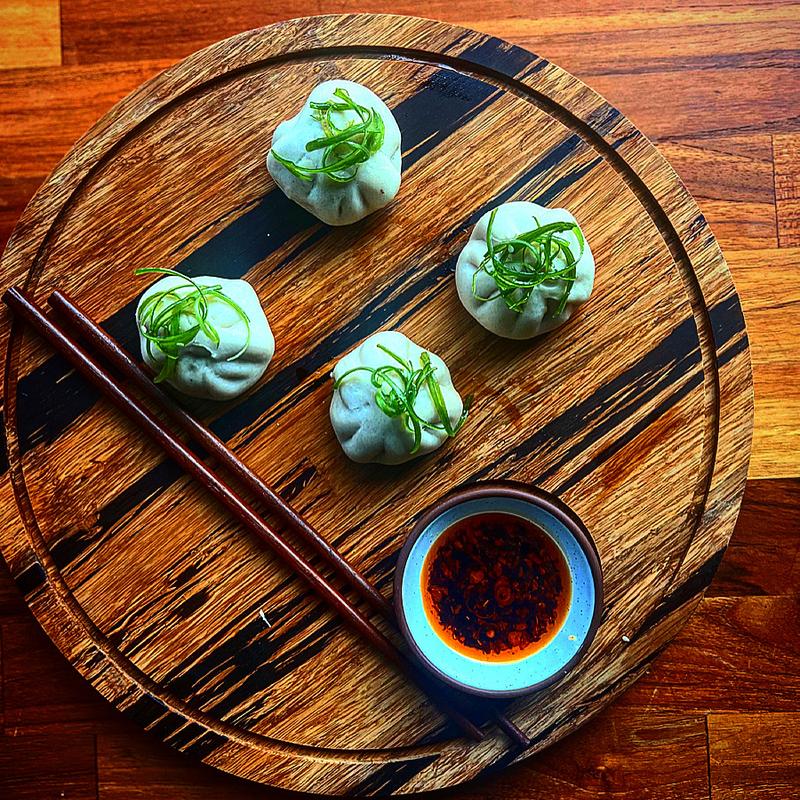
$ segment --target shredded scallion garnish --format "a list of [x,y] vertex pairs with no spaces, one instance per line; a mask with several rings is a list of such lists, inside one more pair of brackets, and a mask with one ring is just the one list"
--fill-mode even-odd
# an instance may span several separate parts
[[[472,400],[471,396],[466,399],[461,416],[456,425],[452,424],[441,389],[434,376],[436,369],[432,364],[428,352],[422,352],[420,356],[420,368],[415,369],[411,361],[405,360],[383,345],[377,344],[379,348],[396,362],[378,367],[358,366],[347,371],[336,380],[333,390],[338,390],[346,378],[352,374],[361,371],[370,372],[370,383],[375,389],[375,402],[382,412],[391,418],[402,417],[405,425],[414,438],[411,454],[416,453],[420,448],[423,429],[444,431],[448,437],[455,437],[466,420]],[[414,406],[423,385],[427,388],[440,422],[436,423],[430,422],[419,415]]]
[[222,302],[231,307],[246,325],[246,339],[241,349],[225,360],[232,361],[240,357],[249,346],[251,334],[249,317],[239,305],[222,291],[222,284],[202,286],[189,277],[170,268],[136,268],[134,275],[155,274],[171,275],[183,278],[186,282],[151,294],[141,303],[137,315],[139,328],[147,343],[147,355],[154,360],[153,347],[155,347],[166,357],[154,382],[159,383],[172,377],[181,351],[195,340],[201,330],[216,347],[221,343],[219,333],[209,319],[209,305],[213,302]]
[[[500,297],[513,312],[521,313],[528,301],[534,289],[546,281],[559,280],[563,283],[563,291],[553,315],[558,316],[563,312],[576,277],[576,267],[584,251],[584,238],[579,226],[572,222],[556,222],[540,225],[534,216],[535,228],[509,239],[494,241],[492,230],[498,208],[490,213],[486,236],[487,251],[478,269],[473,275],[472,286],[473,295],[480,301],[487,301],[494,298],[481,296],[477,290],[477,282],[481,273],[486,273],[494,280]],[[575,256],[568,241],[557,234],[567,232],[573,232],[578,241],[580,252]]]
[[[334,181],[340,183],[350,182],[356,177],[359,167],[382,147],[385,130],[383,119],[374,109],[361,106],[353,101],[346,89],[338,87],[334,92],[335,99],[320,103],[312,101],[313,116],[319,123],[325,136],[306,142],[305,148],[307,152],[323,150],[321,165],[317,167],[303,166],[281,156],[273,149],[272,156],[293,174],[302,180],[311,181],[316,174],[324,174]],[[360,121],[349,119],[343,127],[337,126],[332,114],[348,112],[356,113]]]

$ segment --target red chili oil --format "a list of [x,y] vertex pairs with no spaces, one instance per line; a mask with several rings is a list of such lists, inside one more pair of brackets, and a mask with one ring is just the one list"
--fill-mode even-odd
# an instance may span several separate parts
[[468,517],[453,524],[440,535],[424,562],[421,580],[426,615],[434,629],[454,649],[473,658],[495,661],[508,661],[524,657],[544,647],[561,628],[570,605],[571,585],[565,557],[554,541],[540,527],[525,519],[509,513],[485,513]]

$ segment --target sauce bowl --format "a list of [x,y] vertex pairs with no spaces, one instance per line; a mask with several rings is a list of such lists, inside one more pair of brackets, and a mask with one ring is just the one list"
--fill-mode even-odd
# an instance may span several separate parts
[[[394,599],[398,621],[409,646],[424,666],[444,682],[462,691],[485,697],[501,698],[514,697],[543,689],[562,678],[580,659],[591,643],[598,627],[603,604],[602,572],[598,553],[590,534],[578,516],[563,502],[544,490],[524,484],[508,482],[477,483],[451,493],[438,501],[419,519],[401,550],[395,574]],[[548,535],[564,556],[571,585],[569,605],[560,627],[552,638],[539,649],[513,660],[494,660],[468,655],[452,646],[436,629],[428,618],[422,581],[424,562],[441,535],[456,523],[469,517],[489,513],[510,514],[532,522]]]

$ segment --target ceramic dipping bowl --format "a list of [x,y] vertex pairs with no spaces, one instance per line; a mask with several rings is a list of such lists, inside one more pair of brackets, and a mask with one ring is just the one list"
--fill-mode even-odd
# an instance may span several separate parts
[[[475,484],[450,494],[438,501],[420,518],[401,550],[395,574],[394,597],[400,627],[410,646],[421,662],[440,679],[462,691],[485,697],[514,697],[539,690],[556,682],[578,663],[592,641],[598,626],[602,608],[602,572],[597,550],[586,527],[571,509],[549,492],[524,484],[503,482]],[[569,601],[560,626],[550,640],[539,649],[509,660],[492,660],[468,655],[453,646],[432,624],[424,604],[423,565],[439,537],[453,525],[471,516],[487,513],[511,514],[533,523],[554,542],[564,558],[571,585]]]

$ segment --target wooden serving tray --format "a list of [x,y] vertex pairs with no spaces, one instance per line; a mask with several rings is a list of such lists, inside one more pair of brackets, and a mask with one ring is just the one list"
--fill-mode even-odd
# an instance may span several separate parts
[[[529,754],[568,734],[636,679],[687,619],[710,581],[732,531],[747,470],[753,415],[748,343],[740,304],[719,248],[698,208],[668,164],[627,119],[579,81],[540,57],[479,33],[417,18],[360,15],[307,18],[247,32],[192,55],[117,104],[69,153],[27,208],[3,259],[4,275],[21,274],[40,303],[57,286],[67,291],[134,353],[137,348],[132,309],[147,283],[131,274],[137,266],[167,266],[193,273],[249,278],[264,303],[277,340],[276,359],[250,395],[230,404],[192,406],[234,449],[388,594],[399,546],[426,504],[454,487],[481,479],[510,478],[535,483],[561,496],[579,513],[595,537],[605,570],[606,609],[596,639],[584,660],[557,686],[509,705],[509,715],[536,741]],[[102,694],[166,742],[221,769],[265,784],[322,793],[401,793],[449,786],[518,759],[497,730],[479,745],[459,738],[425,699],[338,622],[306,589],[32,335],[15,323],[5,355],[7,472],[0,549],[33,612],[61,651]],[[481,212],[513,198],[568,208],[578,217],[597,260],[594,296],[563,329],[529,342],[502,341],[477,326],[458,303],[453,278],[454,261]],[[394,109],[404,141],[404,181],[392,205],[351,227],[330,230],[285,198],[272,182],[263,163],[276,124],[295,112],[315,83],[338,76],[366,83]],[[398,468],[354,465],[343,456],[329,424],[330,370],[337,359],[372,332],[396,327],[448,361],[461,394],[475,394],[475,408],[459,437],[432,455]]]

